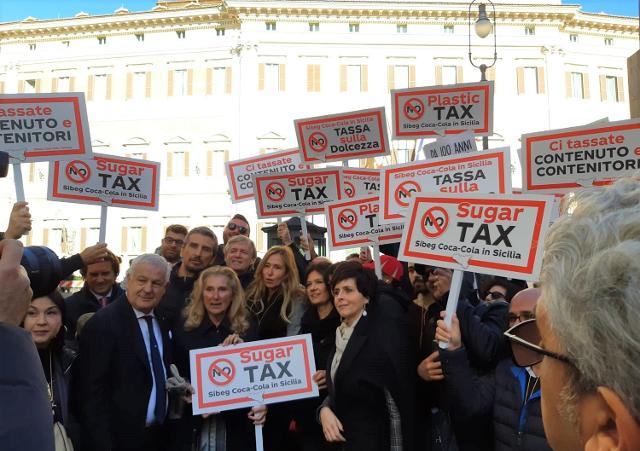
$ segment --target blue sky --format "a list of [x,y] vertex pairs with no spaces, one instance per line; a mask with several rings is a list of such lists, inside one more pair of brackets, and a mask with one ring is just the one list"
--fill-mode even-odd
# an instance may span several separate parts
[[[142,11],[151,9],[156,4],[155,0],[0,0],[0,22],[21,20],[30,15],[40,19],[64,17],[73,17],[77,12],[83,11],[93,15],[110,13],[122,6],[132,11]],[[562,0],[567,4],[581,4],[585,12],[604,12],[610,14],[632,16],[638,16],[638,0]]]

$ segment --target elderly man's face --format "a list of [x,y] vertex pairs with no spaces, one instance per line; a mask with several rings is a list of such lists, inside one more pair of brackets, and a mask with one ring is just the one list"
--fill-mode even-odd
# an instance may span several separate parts
[[127,288],[126,293],[130,304],[137,310],[149,314],[158,304],[165,292],[167,282],[166,275],[166,270],[161,267],[147,263],[139,263],[127,278]]
[[[553,358],[545,357],[538,367],[542,397],[541,402],[544,427],[549,445],[556,451],[580,451],[584,450],[578,430],[578,426],[569,419],[565,413],[567,409],[566,402],[561,396],[562,391],[568,381],[568,369],[567,364]],[[536,310],[536,320],[542,339],[540,344],[544,349],[558,353],[563,353],[549,324],[543,298],[540,298]]]

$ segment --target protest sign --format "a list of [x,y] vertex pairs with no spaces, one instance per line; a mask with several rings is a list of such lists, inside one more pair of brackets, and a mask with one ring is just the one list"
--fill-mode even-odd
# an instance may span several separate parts
[[369,194],[378,194],[380,187],[380,170],[376,169],[368,169],[346,168],[342,170],[343,189],[346,198],[353,198]]
[[392,133],[393,139],[412,139],[418,137],[429,137],[440,134],[454,134],[469,130],[479,135],[488,136],[493,133],[493,97],[494,89],[493,80],[484,82],[391,90],[392,99],[393,127]]
[[0,95],[0,148],[23,162],[29,162],[91,157],[92,152],[88,121],[83,93],[61,93],[57,94],[10,94]]
[[365,196],[347,200],[332,202],[325,204],[325,216],[328,221],[328,243],[331,250],[343,249],[368,244],[372,242],[382,244],[399,242],[402,235],[403,223],[385,224],[379,224],[380,207],[379,202],[379,196]]
[[264,218],[319,213],[324,211],[323,204],[342,198],[341,169],[335,168],[315,169],[283,174],[271,174],[254,176],[254,191],[256,199],[257,214],[258,218]]
[[549,223],[551,197],[524,195],[520,196],[475,194],[465,195],[434,194],[417,196],[412,201],[408,224],[404,231],[398,259],[435,266],[529,280],[537,280],[541,266],[542,246]]
[[310,334],[237,344],[232,346],[220,346],[190,351],[191,382],[195,391],[193,398],[193,414],[199,414],[216,412],[254,406],[258,404],[268,404],[318,396],[318,387],[311,379],[315,371],[315,364],[312,343]]
[[230,189],[231,199],[232,203],[236,203],[247,200],[253,199],[254,195],[252,176],[259,174],[292,172],[307,169],[309,169],[309,165],[301,162],[300,153],[298,149],[289,149],[270,153],[256,157],[233,161],[226,162],[226,172]]
[[632,175],[640,169],[640,117],[630,120],[605,123],[541,132],[522,135],[523,161],[524,166],[522,187],[524,192],[536,192],[559,193],[568,192],[586,186],[611,184],[614,179]]
[[462,156],[444,158],[437,160],[418,161],[389,167],[381,169],[381,204],[382,210],[381,223],[389,223],[401,221],[409,205],[411,197],[418,194],[441,192],[446,193],[509,193],[511,189],[510,156],[509,148],[505,147]]
[[299,146],[303,160],[308,162],[348,160],[354,158],[366,158],[386,155],[390,153],[388,141],[387,126],[384,108],[377,108],[311,118],[295,120],[294,124]]
[[81,159],[51,162],[49,170],[48,200],[101,205],[107,204],[118,207],[153,210],[158,210],[159,202],[159,185],[160,163],[144,160],[134,159],[102,154],[94,154],[92,159]]
[[418,150],[423,150],[426,160],[435,159],[468,153],[472,153],[477,151],[477,147],[474,134],[472,133],[466,132],[461,134],[442,137],[433,142],[424,144],[425,139],[421,139],[418,143]]

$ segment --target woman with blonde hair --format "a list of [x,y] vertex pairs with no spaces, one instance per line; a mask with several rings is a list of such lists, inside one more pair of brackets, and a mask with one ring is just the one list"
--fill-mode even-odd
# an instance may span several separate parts
[[[255,320],[245,306],[244,294],[239,280],[234,271],[226,267],[214,266],[201,272],[195,284],[188,304],[183,311],[183,323],[174,330],[174,359],[181,375],[190,378],[189,351],[195,349],[234,344],[257,339]],[[266,408],[262,406],[253,408],[247,414],[242,410],[229,411],[207,417],[193,416],[186,409],[174,435],[180,443],[171,449],[190,450],[195,443],[197,450],[212,451],[241,451],[254,449],[255,445],[252,422],[256,424],[264,424]]]

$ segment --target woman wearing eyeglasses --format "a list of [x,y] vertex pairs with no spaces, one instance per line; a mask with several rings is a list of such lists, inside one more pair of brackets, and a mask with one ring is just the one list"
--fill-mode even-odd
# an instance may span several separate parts
[[[526,451],[542,451],[551,449],[547,443],[543,427],[540,400],[541,391],[536,367],[521,368],[514,363],[511,357],[501,360],[493,373],[478,377],[472,371],[467,358],[466,351],[462,345],[458,320],[454,315],[451,327],[447,327],[443,320],[439,320],[435,339],[448,343],[448,349],[439,351],[446,389],[446,394],[450,402],[451,413],[453,417],[464,421],[475,416],[491,416],[493,419],[495,451],[519,450]],[[510,312],[534,311],[540,292],[537,288],[522,291],[515,295],[510,304]],[[515,315],[512,326],[520,322],[519,315]]]

